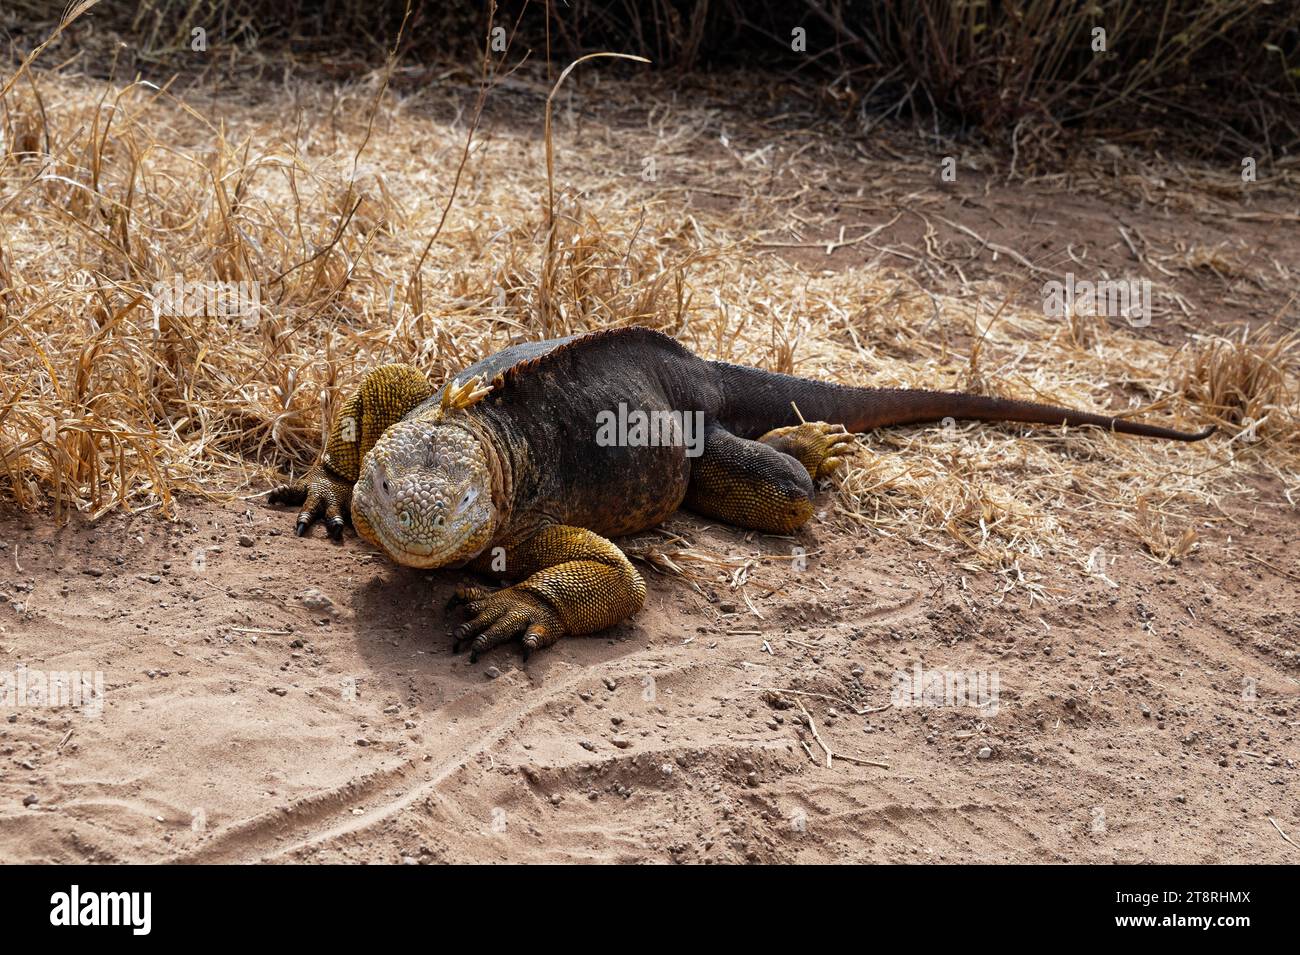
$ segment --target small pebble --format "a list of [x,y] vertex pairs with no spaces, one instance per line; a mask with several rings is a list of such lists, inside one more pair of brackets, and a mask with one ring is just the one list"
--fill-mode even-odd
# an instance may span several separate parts
[[333,601],[319,590],[313,588],[305,591],[299,595],[299,599],[305,607],[311,610],[324,610],[333,608]]

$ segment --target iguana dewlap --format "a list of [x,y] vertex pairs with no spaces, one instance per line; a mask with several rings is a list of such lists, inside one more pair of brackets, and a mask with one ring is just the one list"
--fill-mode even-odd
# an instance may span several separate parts
[[[297,483],[275,489],[271,502],[302,504],[297,533],[322,516],[332,537],[340,538],[348,509],[357,532],[401,564],[424,568],[463,566],[520,581],[492,594],[476,587],[459,591],[470,617],[455,633],[457,648],[469,641],[473,656],[519,635],[527,651],[552,644],[562,635],[593,633],[626,618],[642,606],[646,586],[634,566],[608,538],[638,532],[660,523],[680,507],[761,532],[788,533],[806,523],[813,511],[814,480],[835,470],[856,433],[883,426],[957,419],[1099,426],[1122,433],[1186,441],[1205,439],[1214,429],[1193,433],[1044,405],[968,394],[840,386],[699,358],[669,337],[647,328],[631,327],[509,347],[475,364],[438,392],[410,365],[386,365],[369,373],[336,420],[321,461]],[[658,413],[659,428],[611,427],[612,421],[644,421]]]

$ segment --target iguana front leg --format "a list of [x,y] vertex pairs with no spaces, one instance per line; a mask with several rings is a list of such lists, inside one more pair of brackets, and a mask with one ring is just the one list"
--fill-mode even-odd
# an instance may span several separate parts
[[[481,653],[521,635],[526,657],[531,651],[549,646],[565,634],[579,635],[600,631],[630,616],[642,606],[646,595],[645,583],[623,552],[610,541],[586,529],[554,524],[543,529],[521,544],[505,550],[504,575],[525,578],[517,585],[493,592],[477,587],[459,589],[454,599],[465,602],[469,620],[454,631],[454,652],[460,652],[468,642],[473,663]],[[470,567],[486,570],[494,556],[489,552]]]
[[295,533],[302,537],[317,518],[324,517],[327,531],[333,540],[341,540],[354,484],[358,479],[361,460],[374,445],[385,430],[434,393],[434,388],[418,369],[405,364],[386,364],[368,373],[357,392],[347,399],[333,425],[322,458],[296,482],[279,486],[271,491],[268,499],[271,504],[304,505],[296,520]]

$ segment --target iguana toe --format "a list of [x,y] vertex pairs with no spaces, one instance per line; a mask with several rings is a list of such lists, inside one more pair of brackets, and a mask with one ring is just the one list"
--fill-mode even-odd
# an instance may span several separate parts
[[525,660],[531,651],[548,647],[555,643],[562,634],[561,629],[535,625],[529,627],[522,640],[525,650]]
[[456,588],[446,604],[448,608],[478,600],[491,593],[485,589],[477,586],[461,585]]
[[284,484],[276,487],[268,493],[268,502],[273,505],[287,504],[295,506],[303,503],[307,495],[306,481],[301,479],[293,484]]

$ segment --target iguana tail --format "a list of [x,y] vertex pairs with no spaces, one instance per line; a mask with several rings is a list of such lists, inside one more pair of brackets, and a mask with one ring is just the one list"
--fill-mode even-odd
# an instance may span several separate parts
[[1214,426],[1195,434],[1115,417],[1023,401],[955,392],[863,388],[833,384],[722,362],[714,362],[725,398],[724,425],[740,437],[756,437],[771,429],[799,423],[793,404],[805,420],[840,424],[853,433],[894,425],[936,422],[947,418],[993,422],[1021,422],[1071,426],[1092,425],[1121,433],[1180,441],[1199,441],[1213,434]]

